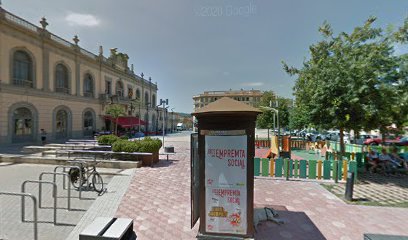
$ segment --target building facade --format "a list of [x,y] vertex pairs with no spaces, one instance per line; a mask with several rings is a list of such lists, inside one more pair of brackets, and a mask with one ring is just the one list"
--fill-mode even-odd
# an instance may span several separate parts
[[7,143],[38,142],[40,138],[40,129],[45,129],[48,140],[63,140],[69,138],[92,136],[94,131],[109,128],[109,122],[104,115],[107,104],[115,103],[123,105],[128,116],[140,117],[145,123],[141,128],[146,131],[157,129],[159,124],[158,117],[162,110],[157,110],[157,84],[145,79],[143,75],[137,76],[133,70],[133,64],[129,69],[128,62],[128,55],[111,48],[108,58],[104,56],[102,46],[99,50],[99,54],[94,54],[78,46],[79,40],[75,35],[72,43],[57,36],[47,30],[48,23],[44,17],[40,22],[41,28],[5,10],[0,5],[0,144]]
[[237,91],[232,90],[228,91],[206,91],[202,94],[197,95],[193,97],[194,105],[194,111],[196,111],[212,102],[213,102],[223,97],[229,97],[235,100],[244,102],[245,103],[255,107],[258,106],[259,103],[263,94],[263,92],[259,90],[244,90],[240,89],[242,90],[235,90]]

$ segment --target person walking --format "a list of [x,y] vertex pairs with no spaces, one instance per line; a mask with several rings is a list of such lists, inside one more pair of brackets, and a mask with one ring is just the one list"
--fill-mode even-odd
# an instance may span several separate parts
[[43,145],[47,144],[46,143],[46,136],[47,134],[45,130],[43,129],[41,129],[41,140]]

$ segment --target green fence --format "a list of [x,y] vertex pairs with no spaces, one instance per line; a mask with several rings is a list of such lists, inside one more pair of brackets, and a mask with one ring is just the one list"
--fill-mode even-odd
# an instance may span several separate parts
[[300,160],[284,159],[280,158],[276,159],[260,158],[254,158],[254,176],[275,177],[280,177],[304,179],[314,179],[335,180],[333,181],[341,180],[345,181],[347,177],[347,172],[352,171],[355,175],[355,179],[357,179],[357,173],[358,163],[357,161],[341,160],[308,160]]

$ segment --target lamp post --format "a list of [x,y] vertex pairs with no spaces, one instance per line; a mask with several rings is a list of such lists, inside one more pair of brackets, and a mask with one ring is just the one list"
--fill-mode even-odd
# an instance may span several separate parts
[[163,149],[164,147],[164,138],[165,134],[164,125],[164,112],[166,108],[166,105],[168,105],[168,99],[160,99],[160,105],[162,105],[163,111]]
[[[279,110],[276,109],[271,107],[260,106],[261,109],[269,110],[270,111],[274,111],[272,112],[276,113],[277,117],[277,121],[278,133],[278,159],[280,156],[280,139],[279,141],[280,136],[279,119]],[[271,106],[271,103],[270,104]]]
[[172,111],[176,108],[171,108],[171,130],[172,134],[174,130],[174,111]]

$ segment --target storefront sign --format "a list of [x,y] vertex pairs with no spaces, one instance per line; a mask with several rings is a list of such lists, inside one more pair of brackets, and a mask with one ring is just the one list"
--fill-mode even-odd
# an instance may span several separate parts
[[247,135],[233,136],[211,136],[205,135],[205,159],[206,211],[206,231],[213,233],[247,234]]

